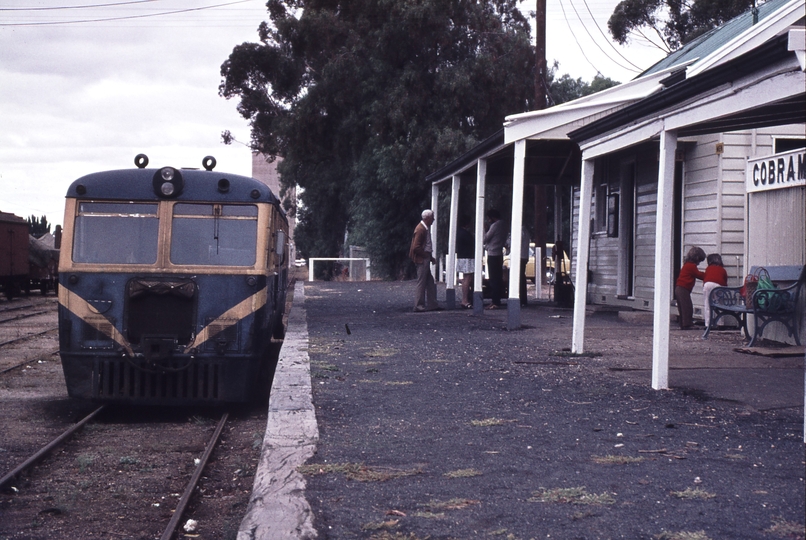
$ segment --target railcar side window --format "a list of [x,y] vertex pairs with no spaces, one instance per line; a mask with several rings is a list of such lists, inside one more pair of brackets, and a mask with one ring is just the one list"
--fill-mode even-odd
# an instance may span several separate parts
[[257,224],[258,210],[255,205],[199,204],[176,203],[173,211],[171,249],[170,253],[171,263],[180,265],[253,266],[256,260]]
[[117,203],[81,202],[75,222],[72,261],[79,263],[112,264],[155,264],[157,259],[159,222],[156,203]]

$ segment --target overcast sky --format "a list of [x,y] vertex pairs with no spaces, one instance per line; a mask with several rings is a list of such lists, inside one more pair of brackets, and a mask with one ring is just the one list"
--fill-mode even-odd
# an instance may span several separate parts
[[[251,152],[242,144],[222,145],[220,133],[229,129],[239,141],[249,142],[248,124],[236,111],[237,101],[219,98],[220,68],[236,44],[257,40],[257,27],[266,17],[265,0],[3,0],[0,6],[0,210],[24,217],[45,215],[51,224],[63,223],[64,191],[75,178],[97,171],[132,167],[136,153],[148,154],[151,166],[200,167],[203,156],[212,155],[218,160],[217,170],[251,175]],[[547,0],[547,59],[560,61],[560,72],[589,81],[597,72],[623,82],[634,77],[637,71],[629,62],[645,70],[664,55],[656,49],[640,42],[620,51],[624,60],[605,39],[606,22],[619,0]],[[534,11],[535,0],[524,1],[523,12]]]

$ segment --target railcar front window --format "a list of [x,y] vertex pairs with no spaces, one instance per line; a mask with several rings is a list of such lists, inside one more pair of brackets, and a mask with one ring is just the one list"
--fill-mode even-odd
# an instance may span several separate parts
[[170,253],[171,263],[178,265],[253,266],[256,260],[257,226],[258,208],[254,205],[200,204],[176,203],[173,211],[171,249]]
[[159,220],[157,214],[157,204],[143,203],[109,203],[81,202],[75,222],[72,261],[79,263],[112,264],[153,264],[157,261]]

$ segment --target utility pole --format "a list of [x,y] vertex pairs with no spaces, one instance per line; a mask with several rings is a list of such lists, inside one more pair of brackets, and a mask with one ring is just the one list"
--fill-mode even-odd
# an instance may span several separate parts
[[[541,110],[546,108],[548,103],[548,89],[545,84],[548,78],[546,56],[546,0],[536,0],[535,25],[535,85],[535,93],[534,110]],[[533,237],[535,245],[540,251],[543,256],[540,261],[536,261],[535,268],[537,273],[535,282],[537,287],[541,287],[542,282],[545,277],[545,258],[547,238],[547,185],[533,185],[533,192],[534,210]]]
[[535,35],[536,43],[535,50],[536,60],[535,83],[535,101],[534,110],[541,110],[547,107],[547,101],[548,88],[546,87],[547,75],[546,48],[546,0],[536,0],[536,8]]

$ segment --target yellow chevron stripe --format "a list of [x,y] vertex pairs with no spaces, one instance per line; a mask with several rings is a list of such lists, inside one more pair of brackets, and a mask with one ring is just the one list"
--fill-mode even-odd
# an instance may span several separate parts
[[85,300],[75,293],[61,284],[58,288],[58,303],[64,307],[83,321],[109,337],[126,351],[130,356],[134,355],[131,345],[125,337],[115,328],[114,324],[96,310]]
[[228,310],[206,326],[200,331],[191,344],[187,346],[184,352],[188,354],[192,349],[200,347],[204,343],[225,329],[234,325],[238,321],[262,308],[267,303],[267,288],[264,288],[259,291]]

